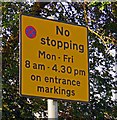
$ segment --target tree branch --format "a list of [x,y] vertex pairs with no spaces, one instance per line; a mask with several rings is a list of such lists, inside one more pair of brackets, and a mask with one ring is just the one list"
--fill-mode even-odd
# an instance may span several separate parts
[[101,40],[103,41],[101,42],[103,42],[105,46],[107,51],[109,51],[109,49],[107,45],[107,42],[102,38],[104,37],[106,39],[110,40],[114,43],[115,40],[113,40],[109,37],[105,36],[102,37],[102,35],[100,35],[89,27],[88,24],[88,20],[86,8],[87,1],[84,1],[83,7],[84,9],[84,17],[86,24],[87,27],[90,32],[94,34]]

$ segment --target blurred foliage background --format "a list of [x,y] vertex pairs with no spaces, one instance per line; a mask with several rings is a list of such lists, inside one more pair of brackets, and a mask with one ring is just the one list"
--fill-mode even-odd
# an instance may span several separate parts
[[46,18],[50,16],[57,20],[60,20],[69,23],[74,23],[80,25],[84,25],[88,27],[89,56],[89,65],[90,96],[90,103],[74,102],[58,100],[59,108],[59,119],[84,120],[117,120],[117,107],[115,99],[113,98],[113,94],[116,89],[116,82],[114,78],[115,76],[115,68],[114,70],[116,60],[115,58],[115,54],[117,50],[116,46],[117,44],[117,2],[90,2],[92,3],[84,2],[38,2],[34,3],[22,2],[2,2],[2,78],[3,76],[2,86],[3,90],[2,91],[3,97],[2,120],[8,120],[17,119],[15,120],[29,119],[33,120],[34,119],[43,118],[41,117],[47,118],[47,99],[22,97],[19,94],[19,17],[21,13],[39,16]]

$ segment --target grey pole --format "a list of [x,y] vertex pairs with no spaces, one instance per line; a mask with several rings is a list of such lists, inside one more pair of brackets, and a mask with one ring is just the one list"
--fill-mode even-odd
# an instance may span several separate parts
[[[58,120],[58,102],[54,100],[50,99],[49,98],[47,102],[48,104],[48,120],[54,119],[52,120]],[[50,19],[54,19],[54,18],[50,16],[49,18],[48,16],[48,20],[50,17]],[[40,0],[36,0],[36,2],[40,2]]]
[[57,120],[58,118],[58,102],[54,100],[50,99],[48,99],[48,120],[52,119]]

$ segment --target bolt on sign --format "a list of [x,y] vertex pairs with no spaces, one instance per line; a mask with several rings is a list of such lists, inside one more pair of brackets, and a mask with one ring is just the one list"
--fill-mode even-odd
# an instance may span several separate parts
[[26,96],[36,96],[48,98],[58,99],[71,100],[88,102],[89,100],[89,91],[88,70],[88,51],[87,32],[87,28],[83,26],[79,26],[65,23],[47,19],[34,17],[25,15],[21,15],[20,22],[20,91],[21,95]]

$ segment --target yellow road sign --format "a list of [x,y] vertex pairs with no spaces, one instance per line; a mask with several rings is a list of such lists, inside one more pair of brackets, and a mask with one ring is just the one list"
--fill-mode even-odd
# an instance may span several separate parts
[[81,101],[89,101],[89,92],[88,69],[88,50],[87,33],[87,29],[86,27],[69,24],[52,20],[23,15],[21,15],[20,30],[20,91],[21,95],[32,96],[37,96],[58,99],[72,100]]

